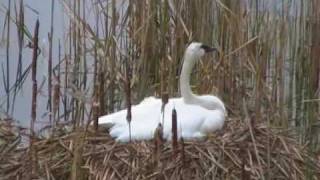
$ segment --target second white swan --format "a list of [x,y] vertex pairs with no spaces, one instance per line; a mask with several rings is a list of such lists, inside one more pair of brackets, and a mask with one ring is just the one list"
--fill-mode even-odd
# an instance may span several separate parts
[[[208,133],[222,128],[223,126],[226,114],[226,110],[224,104],[218,97],[210,95],[204,95],[198,96],[192,93],[190,86],[190,76],[195,63],[206,53],[216,51],[216,49],[198,42],[192,42],[187,48],[184,55],[182,70],[180,76],[180,82],[181,98],[171,98],[165,107],[164,115],[163,134],[164,138],[170,140],[172,135],[171,130],[171,117],[172,109],[175,108],[177,112],[178,130],[178,136],[187,139],[196,139],[204,137]],[[162,104],[162,100],[154,97],[149,97],[144,99],[141,103],[132,107],[131,134],[131,140],[145,140],[152,139],[154,135],[154,132],[160,122],[162,122],[161,108]],[[121,111],[111,114],[99,117],[99,124],[103,126],[108,126],[113,125],[110,129],[110,135],[118,141],[126,142],[130,140],[128,123],[126,119],[127,111],[122,109]]]

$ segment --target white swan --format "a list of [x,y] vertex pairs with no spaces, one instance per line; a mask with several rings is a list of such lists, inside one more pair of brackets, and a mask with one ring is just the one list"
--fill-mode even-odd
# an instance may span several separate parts
[[[226,114],[226,110],[222,101],[217,96],[206,95],[198,96],[192,93],[189,82],[192,69],[196,62],[207,52],[215,51],[216,49],[197,42],[192,42],[187,48],[184,55],[184,60],[180,78],[180,88],[182,98],[171,98],[165,107],[164,116],[163,135],[165,139],[170,140],[171,138],[171,117],[172,109],[175,108],[177,112],[178,130],[178,136],[187,139],[195,139],[204,137],[208,133],[222,128]],[[141,103],[132,107],[131,134],[131,140],[147,140],[153,138],[155,129],[162,120],[161,108],[162,104],[162,100],[154,97],[149,97],[144,99]],[[129,127],[126,119],[127,111],[126,109],[115,113],[99,117],[99,125],[110,127],[111,124],[110,135],[118,141],[126,142],[130,140],[129,133]]]

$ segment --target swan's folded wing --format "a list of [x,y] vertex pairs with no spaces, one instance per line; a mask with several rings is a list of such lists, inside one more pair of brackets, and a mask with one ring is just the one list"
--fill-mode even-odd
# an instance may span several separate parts
[[[145,119],[141,122],[137,121],[132,121],[131,124],[131,140],[148,140],[153,138],[153,135],[158,123],[152,119],[150,119],[150,122],[147,122],[147,119]],[[117,125],[113,126],[110,130],[110,135],[118,141],[123,142],[128,142],[130,139],[129,129],[129,125],[127,124],[121,126]]]
[[[161,105],[162,103],[160,99],[152,98],[154,97],[150,97],[143,100],[140,104],[132,106],[131,132],[132,139],[135,140],[149,139],[153,137],[154,127],[160,122],[161,112]],[[109,132],[111,136],[115,138],[119,141],[129,141],[129,128],[128,123],[126,118],[127,114],[127,110],[122,110],[112,114],[99,117],[99,123],[101,126],[110,128]]]
[[[127,123],[126,117],[127,115],[127,110],[125,109],[114,113],[102,116],[98,118],[99,125],[106,127],[109,127],[114,125],[117,124],[123,125]],[[130,108],[132,108],[132,116],[144,116],[144,114],[147,114],[149,110],[158,104],[159,104],[160,100],[153,97],[147,97],[149,98],[145,98],[141,103],[137,105],[134,105]],[[138,118],[136,119],[140,119],[142,118]]]

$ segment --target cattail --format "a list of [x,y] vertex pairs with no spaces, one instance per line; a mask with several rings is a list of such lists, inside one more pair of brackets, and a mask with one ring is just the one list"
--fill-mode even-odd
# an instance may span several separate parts
[[51,124],[52,126],[52,116],[53,112],[52,101],[52,46],[53,30],[54,14],[53,16],[54,10],[54,1],[51,1],[51,20],[50,29],[50,33],[48,33],[49,47],[48,67],[48,99],[49,117],[49,121]]
[[36,120],[36,115],[37,97],[37,82],[36,78],[37,70],[37,66],[38,48],[38,43],[39,25],[39,19],[38,21],[37,19],[34,33],[33,44],[33,50],[32,67],[32,80],[33,84],[32,93],[32,98],[31,115],[31,132],[33,136],[34,127],[34,124]]
[[154,139],[157,141],[162,142],[163,140],[163,125],[162,127],[161,123],[159,123],[154,133]]
[[160,122],[154,133],[154,140],[155,146],[153,156],[154,156],[153,160],[154,158],[154,163],[158,163],[160,160],[160,156],[161,148],[163,141],[163,127]]
[[37,165],[35,147],[33,146],[34,138],[34,125],[36,120],[36,116],[37,96],[37,82],[36,77],[37,71],[37,66],[38,48],[38,44],[39,24],[39,20],[37,20],[36,23],[34,32],[33,43],[33,47],[32,66],[32,80],[33,84],[32,89],[32,96],[31,115],[30,129],[31,131],[30,148],[31,166],[30,168],[33,175],[37,171],[36,169]]
[[58,119],[55,120],[58,121],[60,120],[60,99],[61,93],[60,95],[61,91],[60,93],[61,81],[61,75],[60,77],[61,71],[60,63],[61,61],[61,45],[60,40],[59,38],[58,47],[58,51],[59,65],[57,66],[58,68],[57,82],[58,88],[56,87],[55,93],[57,89],[58,90],[59,90],[58,96],[55,98],[58,98],[58,100],[55,104],[57,103],[58,107],[57,105],[57,115]]
[[56,81],[53,86],[53,99],[52,104],[53,102],[52,106],[53,118],[55,123],[58,123],[59,119],[59,116],[57,119],[57,115],[56,117],[59,108],[60,96],[60,84],[59,80],[60,76],[59,78],[60,75],[58,74],[56,78],[55,77]]
[[[6,46],[6,79],[4,84],[4,88],[7,96],[6,112],[8,113],[9,112],[10,104],[10,89],[9,91],[10,85],[10,72],[9,74],[10,68],[10,62],[9,64],[10,57],[9,53],[10,47],[10,41],[7,41]],[[10,0],[8,2],[8,7],[7,16],[9,22],[9,17],[11,17],[11,4]],[[19,62],[21,62],[22,55],[21,55],[22,50],[21,46],[22,46],[21,40],[18,41],[19,45]],[[8,23],[7,28],[7,34],[6,34],[9,39],[10,35],[10,23]],[[22,19],[20,18],[21,19],[17,22],[21,22]],[[20,28],[16,28],[18,29],[18,33],[20,30]],[[20,39],[20,35],[19,37],[18,35],[19,39]],[[21,35],[20,34],[20,33],[17,34]],[[14,109],[13,107],[12,109]]]
[[174,154],[174,156],[176,155],[178,146],[178,142],[177,129],[177,113],[175,109],[175,107],[172,111],[172,146]]
[[126,92],[127,108],[127,114],[126,118],[129,126],[129,137],[131,143],[131,121],[132,117],[131,114],[131,80],[130,82],[131,78],[131,73],[128,60],[126,62],[126,89],[125,87]]
[[97,132],[98,128],[98,119],[100,106],[99,101],[99,96],[98,85],[95,85],[95,89],[94,87],[95,90],[93,100],[92,108],[92,112],[93,124],[95,132]]
[[48,103],[49,117],[49,121],[52,126],[52,114],[54,114],[53,111],[52,102],[53,104],[52,99],[52,34],[49,33],[48,35],[49,43],[49,51],[48,68]]
[[180,151],[181,155],[182,163],[184,165],[186,161],[185,158],[185,146],[183,137],[180,138],[181,148],[181,153]]

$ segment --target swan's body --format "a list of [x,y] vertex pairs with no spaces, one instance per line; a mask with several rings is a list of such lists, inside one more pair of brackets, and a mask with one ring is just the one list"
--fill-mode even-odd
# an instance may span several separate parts
[[[207,52],[216,50],[200,43],[191,43],[186,50],[184,57],[184,61],[180,79],[181,98],[171,98],[165,107],[164,114],[163,134],[164,138],[170,140],[171,138],[171,117],[172,109],[175,108],[177,112],[178,128],[178,136],[187,139],[191,139],[202,138],[208,133],[222,128],[226,113],[224,105],[222,101],[218,97],[209,95],[197,96],[192,93],[189,82],[192,69],[195,63]],[[145,140],[153,138],[154,132],[160,122],[162,122],[162,114],[161,112],[162,100],[152,97],[144,99],[139,105],[132,106],[131,135],[132,140]],[[99,118],[99,124],[103,126],[112,126],[110,130],[110,135],[120,141],[129,141],[129,126],[126,118],[127,114],[127,110],[121,110],[121,111],[108,115]]]

